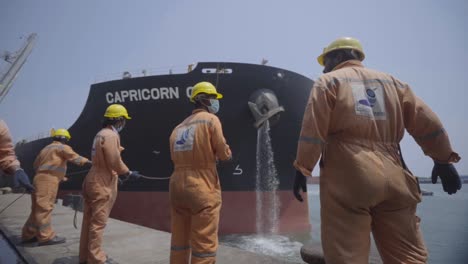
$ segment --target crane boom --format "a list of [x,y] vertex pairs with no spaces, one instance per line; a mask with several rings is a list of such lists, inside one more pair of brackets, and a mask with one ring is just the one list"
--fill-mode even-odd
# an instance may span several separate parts
[[5,61],[10,64],[7,69],[6,73],[0,76],[0,104],[6,96],[10,89],[19,72],[26,61],[27,58],[30,54],[34,46],[37,35],[36,33],[31,33],[28,37],[24,46],[18,51],[13,55],[7,55],[1,56]]

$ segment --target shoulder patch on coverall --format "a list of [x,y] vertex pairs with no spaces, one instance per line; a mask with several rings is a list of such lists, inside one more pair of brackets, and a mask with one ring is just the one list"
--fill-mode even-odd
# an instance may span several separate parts
[[384,91],[382,86],[378,83],[368,83],[365,85],[361,82],[351,82],[352,93],[354,98],[355,112],[357,115],[364,116],[377,120],[386,120],[386,116],[384,96]]
[[189,151],[193,149],[193,145],[196,127],[196,124],[194,124],[187,126],[183,126],[177,129],[177,134],[176,139],[174,143],[174,151]]
[[104,137],[100,135],[96,135],[93,141],[91,153],[91,158],[93,158],[95,156],[96,152],[96,144],[98,140],[101,140],[101,143],[105,142],[104,141]]

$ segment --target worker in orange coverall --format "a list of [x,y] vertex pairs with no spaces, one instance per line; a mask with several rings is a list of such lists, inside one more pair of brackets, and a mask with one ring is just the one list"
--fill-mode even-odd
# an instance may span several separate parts
[[119,104],[112,104],[106,110],[104,116],[103,127],[95,136],[92,148],[92,166],[83,183],[83,195],[84,201],[83,218],[80,241],[79,256],[79,263],[92,264],[113,263],[112,259],[107,257],[101,247],[103,234],[108,218],[117,196],[117,187],[119,178],[130,179],[140,178],[140,175],[135,171],[130,171],[121,158],[121,152],[123,149],[120,144],[120,138],[119,133],[124,127],[126,123],[130,118],[125,107]]
[[294,165],[298,171],[293,189],[297,199],[301,201],[300,189],[306,191],[306,181],[304,176],[309,176],[320,156],[320,183],[321,229],[322,245],[326,263],[368,263],[370,243],[370,232],[372,232],[382,259],[385,263],[427,263],[427,252],[420,230],[420,219],[416,215],[416,206],[422,200],[417,178],[411,174],[404,164],[399,148],[399,144],[406,129],[427,155],[435,162],[432,178],[434,184],[440,176],[444,191],[452,194],[461,188],[461,182],[455,167],[451,164],[459,161],[460,157],[452,148],[447,134],[438,118],[422,100],[416,96],[407,84],[388,74],[365,68],[361,62],[365,57],[360,41],[352,38],[340,38],[330,44],[318,58],[318,62],[325,67],[324,74],[314,84],[305,111],[298,146],[297,155]]
[[0,119],[0,168],[5,174],[14,176],[14,183],[15,187],[21,186],[26,189],[26,191],[30,193],[35,191],[33,186],[30,181],[28,176],[21,167],[19,162],[15,154],[11,136],[8,127],[4,121]]
[[82,157],[73,151],[71,147],[65,144],[71,139],[70,133],[65,129],[57,129],[53,134],[53,142],[42,149],[36,159],[33,165],[36,172],[34,179],[34,184],[36,191],[31,195],[32,203],[32,209],[29,217],[22,230],[22,237],[23,243],[27,243],[38,242],[38,246],[63,243],[67,240],[63,237],[57,236],[51,225],[51,218],[58,189],[59,183],[65,179],[65,175],[67,168],[67,162],[71,162],[77,165],[81,166],[92,163],[86,158]]
[[171,177],[169,190],[171,206],[171,217],[172,229],[170,263],[176,264],[191,263],[215,263],[218,244],[218,230],[221,201],[221,191],[216,166],[217,159],[224,160],[231,160],[231,151],[224,138],[220,121],[216,115],[219,109],[219,100],[222,96],[210,82],[200,82],[194,86],[190,99],[195,105],[195,111],[174,129],[170,137],[170,144],[171,156],[175,169]]

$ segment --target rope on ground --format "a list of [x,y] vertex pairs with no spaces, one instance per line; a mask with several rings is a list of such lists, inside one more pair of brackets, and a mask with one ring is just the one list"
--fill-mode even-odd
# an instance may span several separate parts
[[19,199],[25,195],[26,193],[27,192],[23,192],[22,194],[13,201],[0,211],[0,215],[7,209],[12,205]]

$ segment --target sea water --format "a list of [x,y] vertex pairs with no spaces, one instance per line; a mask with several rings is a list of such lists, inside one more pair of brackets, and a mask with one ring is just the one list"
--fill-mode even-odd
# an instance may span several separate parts
[[[417,214],[421,219],[421,227],[423,235],[429,254],[429,264],[468,264],[468,184],[465,184],[461,190],[454,195],[449,195],[444,192],[440,184],[421,184],[422,189],[433,192],[433,196],[423,196],[423,201],[418,205]],[[222,237],[220,241],[224,244],[267,255],[273,256],[294,263],[303,263],[300,256],[300,249],[303,244],[307,244],[313,241],[320,241],[320,215],[319,186],[308,184],[308,196],[310,219],[312,229],[310,233],[290,235],[286,236],[282,235],[231,235]]]

